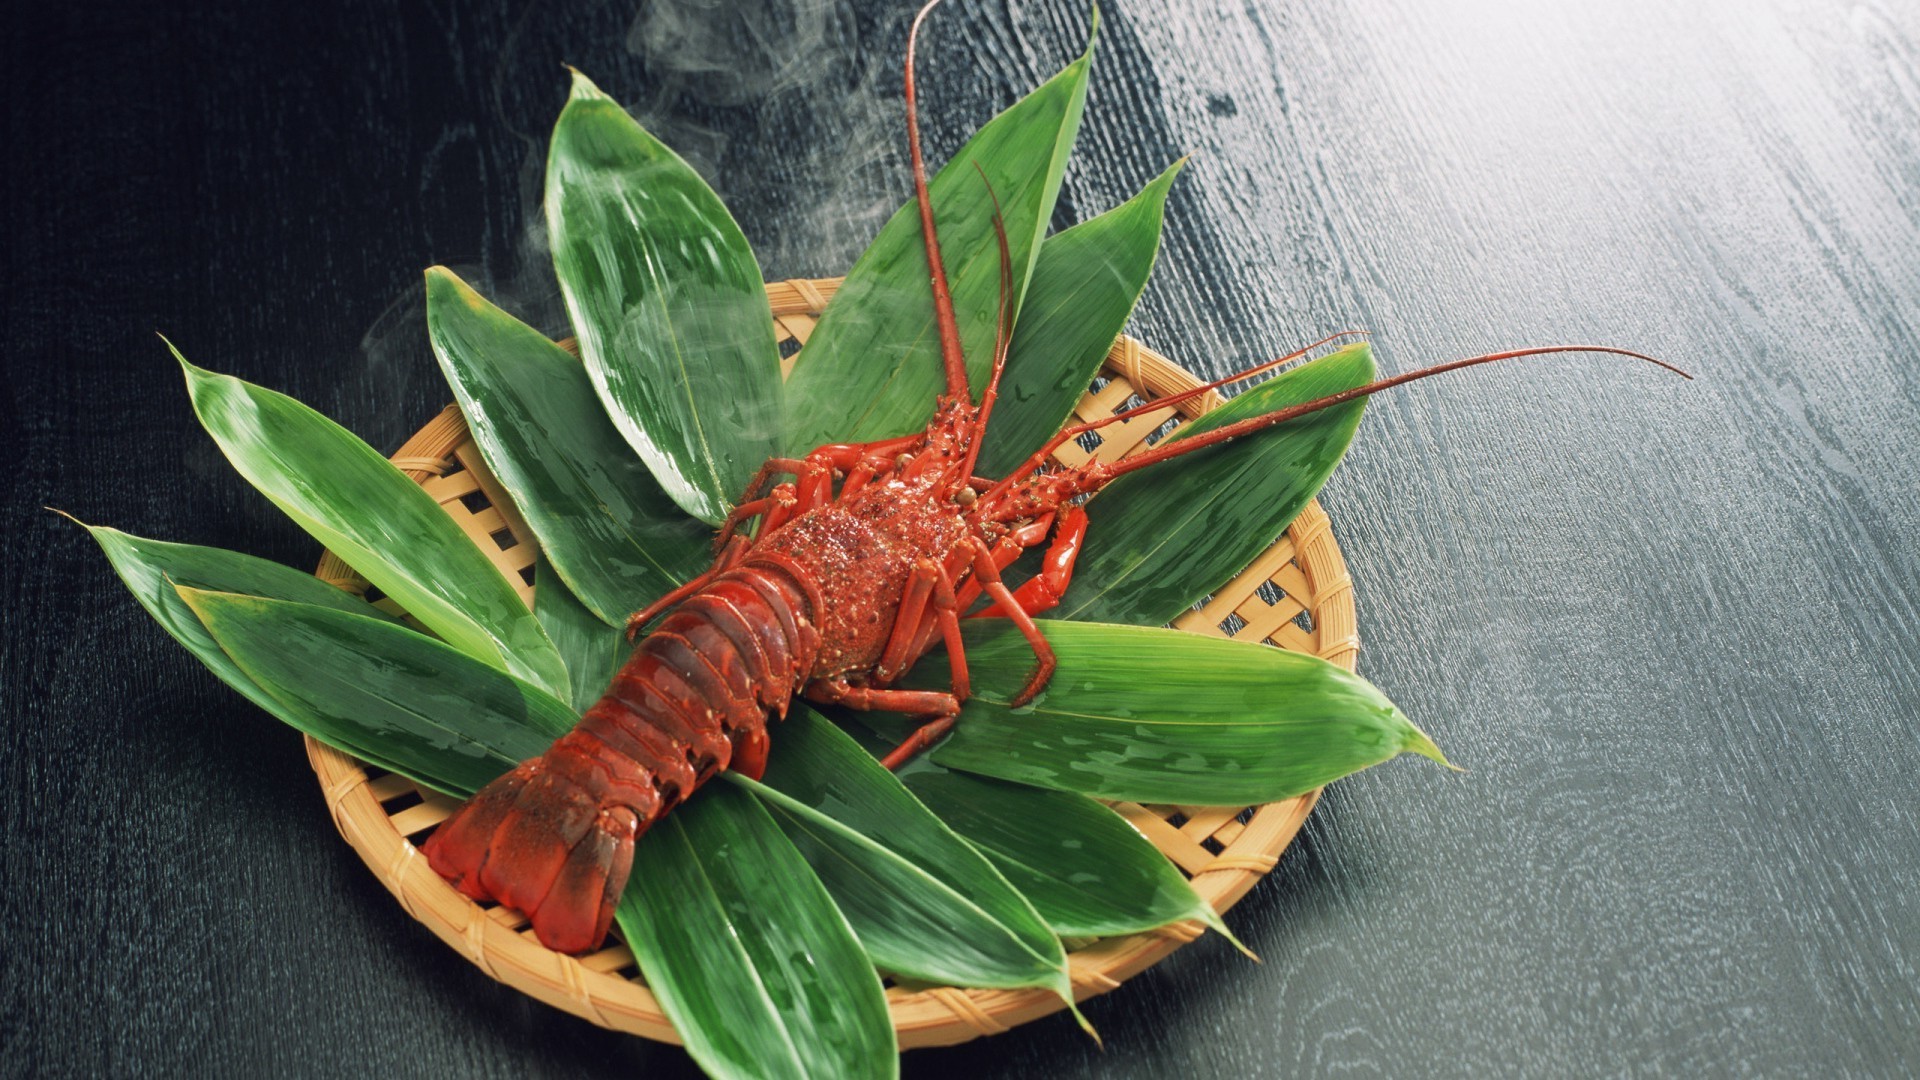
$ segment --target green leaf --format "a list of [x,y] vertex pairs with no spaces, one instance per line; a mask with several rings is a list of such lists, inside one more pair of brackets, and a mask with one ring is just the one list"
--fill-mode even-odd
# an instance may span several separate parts
[[[945,381],[917,205],[911,201],[896,212],[849,273],[811,335],[789,382],[783,445],[790,454],[802,454],[820,444],[889,438],[925,427]],[[1000,296],[999,250],[992,226],[993,203],[983,172],[1003,210],[1014,276],[1012,303],[1017,310],[1057,196],[1063,170],[1080,121],[1092,51],[1091,39],[1085,55],[982,127],[931,181],[929,190],[963,346],[975,392],[984,387],[996,337]]]
[[426,274],[427,316],[431,342],[478,446],[569,588],[605,622],[615,623],[705,569],[711,561],[708,530],[685,515],[632,452],[603,409],[583,365],[543,335],[494,306],[445,268],[433,267]]
[[1173,181],[1186,162],[1182,158],[1124,204],[1045,240],[1040,249],[1012,340],[999,398],[989,424],[979,463],[981,476],[1000,477],[1011,471],[1064,425],[1121,331],[1149,277],[1158,250],[1166,200]]
[[289,708],[282,719],[317,739],[452,794],[466,796],[524,759],[543,753],[554,737],[569,730],[578,718],[565,704],[530,685],[443,644],[395,624],[316,605],[180,587],[179,594],[246,677]]
[[893,775],[826,719],[797,702],[775,736],[764,785],[730,772],[724,775],[760,797],[834,898],[875,963],[896,974],[953,985],[997,987],[1047,986],[1071,1002],[1064,950],[1035,910],[984,857],[938,820]]
[[782,389],[776,338],[762,279],[746,239],[718,197],[686,162],[640,127],[621,107],[576,71],[571,97],[555,128],[548,158],[546,207],[555,267],[588,373],[615,426],[644,460],[668,495],[689,514],[717,525],[758,467],[776,451]]
[[[1090,528],[1073,579],[1054,617],[1114,623],[1164,624],[1232,577],[1272,544],[1321,486],[1345,453],[1365,405],[1359,399],[1123,477],[1087,504]],[[1231,422],[1364,384],[1375,376],[1370,350],[1365,343],[1345,348],[1268,380],[1182,427],[1173,439],[1188,438]]]
[[174,350],[184,370],[196,414],[237,470],[293,520],[447,642],[467,654],[529,679],[543,688],[564,693],[567,675],[557,653],[511,584],[426,493],[377,452],[339,425],[286,395],[195,367]]
[[534,612],[566,663],[571,690],[570,701],[576,711],[583,713],[606,692],[615,672],[631,653],[632,647],[623,630],[603,622],[568,590],[543,555],[536,562]]
[[1170,860],[1113,810],[1080,794],[1042,789],[967,774],[941,771],[920,771],[905,780],[907,788],[950,827],[977,847],[1036,908],[1055,932],[1064,936],[1098,937],[1133,933],[1188,919],[1198,919],[1233,939],[1215,911],[1201,898]]
[[716,784],[654,826],[636,846],[631,878],[615,915],[649,985],[702,1070],[713,1078],[891,1078],[899,1075],[895,1036],[879,977],[846,921],[812,871],[753,797],[728,785]]
[[177,592],[176,585],[326,606],[365,617],[391,621],[391,617],[363,600],[309,575],[267,560],[222,549],[164,542],[138,537],[109,528],[86,525],[73,519],[90,533],[108,557],[117,574],[141,604],[167,632],[205,664],[221,680],[273,715],[292,724],[288,708],[253,682],[219,646]]
[[[1232,807],[1293,797],[1408,751],[1446,763],[1438,748],[1367,681],[1317,657],[1266,646],[1164,629],[1044,620],[1039,622],[1059,661],[1053,679],[1034,702],[1017,710],[1007,707],[1033,665],[1031,649],[1013,626],[997,618],[963,623],[974,692],[949,739],[933,750],[934,761],[951,768],[1113,800]],[[915,669],[910,685],[946,686],[944,665],[934,661]]]

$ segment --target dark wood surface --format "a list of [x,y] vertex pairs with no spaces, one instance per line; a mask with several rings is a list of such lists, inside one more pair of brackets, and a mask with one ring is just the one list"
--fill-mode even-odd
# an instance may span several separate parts
[[[1104,1053],[1059,1018],[957,1049],[907,1054],[908,1075],[1107,1076],[1904,1073],[1920,1058],[1920,813],[1916,813],[1920,257],[1920,16],[1897,0],[1597,4],[1284,2],[1187,6],[1108,0],[1086,124],[1057,225],[1110,207],[1183,152],[1198,154],[1172,198],[1164,257],[1134,332],[1201,370],[1217,373],[1351,324],[1371,327],[1386,371],[1504,346],[1584,339],[1652,350],[1699,373],[1692,385],[1601,357],[1479,372],[1378,400],[1324,497],[1355,576],[1366,672],[1470,771],[1400,761],[1335,786],[1277,872],[1229,917],[1262,965],[1206,939],[1089,1007]],[[497,987],[409,920],[333,833],[295,738],[208,676],[134,605],[85,536],[41,505],[150,536],[225,546],[309,566],[316,546],[236,477],[195,424],[158,329],[200,363],[293,393],[389,450],[448,398],[423,342],[418,272],[444,261],[550,329],[560,326],[536,211],[545,136],[576,63],[698,163],[733,207],[772,278],[840,272],[905,192],[896,71],[906,13],[890,3],[363,2],[339,5],[10,4],[0,26],[8,147],[2,185],[5,536],[0,745],[0,1073],[23,1074],[689,1075],[683,1053],[602,1031]],[[923,83],[934,157],[1079,49],[1086,4],[965,2],[934,23]]]

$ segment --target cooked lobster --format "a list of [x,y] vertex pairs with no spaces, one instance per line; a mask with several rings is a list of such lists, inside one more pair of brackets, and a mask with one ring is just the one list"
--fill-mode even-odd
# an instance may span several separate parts
[[[986,614],[1012,618],[1038,661],[1013,703],[1024,704],[1042,690],[1055,668],[1053,654],[1032,616],[1055,606],[1066,589],[1088,521],[1078,502],[1119,476],[1439,371],[1573,347],[1527,349],[1476,357],[1398,376],[1167,443],[1119,462],[1050,469],[1047,456],[1067,440],[1146,410],[1163,408],[1298,358],[1314,347],[1103,420],[1068,426],[1009,475],[995,480],[974,473],[1007,355],[1010,267],[1004,230],[996,212],[1002,271],[1000,326],[990,379],[977,402],[971,393],[933,218],[919,142],[913,75],[914,42],[933,1],[920,11],[908,39],[905,88],[910,156],[946,381],[924,432],[877,442],[823,446],[800,458],[767,460],[719,530],[713,567],[631,618],[630,636],[670,611],[639,643],[606,692],[570,733],[480,791],[429,838],[424,849],[434,869],[471,897],[495,900],[527,914],[541,943],[562,952],[582,952],[602,942],[629,874],[636,837],[721,769],[759,778],[768,756],[768,715],[783,716],[795,695],[861,710],[889,710],[925,718],[921,726],[883,761],[893,769],[948,732],[970,691],[959,621],[984,593]],[[891,685],[938,642],[948,650],[952,682],[946,691],[900,689]],[[1016,591],[1002,583],[1000,571],[1051,537],[1040,571]],[[1624,349],[1591,349],[1652,360]]]

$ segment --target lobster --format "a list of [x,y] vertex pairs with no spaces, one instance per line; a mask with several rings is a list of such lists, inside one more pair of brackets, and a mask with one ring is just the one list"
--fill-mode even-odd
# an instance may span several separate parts
[[[1441,372],[1521,356],[1574,351],[1614,352],[1685,373],[1649,356],[1610,347],[1554,346],[1489,354],[1418,370],[1239,421],[1111,463],[1049,468],[1047,456],[1070,439],[1271,370],[1345,334],[1175,395],[1098,420],[1067,426],[1004,478],[981,478],[974,471],[1008,354],[1012,274],[1004,223],[993,200],[1002,274],[997,336],[990,377],[978,401],[972,396],[928,192],[915,99],[914,51],[921,25],[940,0],[930,0],[911,23],[905,58],[905,101],[910,161],[946,382],[924,431],[876,442],[823,445],[802,457],[765,461],[717,532],[712,567],[630,617],[629,638],[667,613],[638,643],[606,692],[569,733],[481,790],[433,833],[423,848],[434,870],[470,897],[498,902],[528,915],[538,940],[555,951],[579,953],[603,941],[628,876],[638,836],[725,768],[759,779],[769,752],[768,716],[784,716],[794,696],[847,708],[907,713],[922,722],[882,763],[895,769],[948,733],[971,691],[959,620],[985,595],[981,615],[1011,618],[1037,662],[1011,704],[1025,705],[1045,687],[1055,668],[1054,655],[1033,617],[1060,602],[1089,523],[1081,503],[1118,477],[1314,412]],[[892,684],[936,644],[947,650],[952,680],[945,691],[900,689]],[[1000,574],[1026,551],[1047,543],[1039,572],[1011,590]]]

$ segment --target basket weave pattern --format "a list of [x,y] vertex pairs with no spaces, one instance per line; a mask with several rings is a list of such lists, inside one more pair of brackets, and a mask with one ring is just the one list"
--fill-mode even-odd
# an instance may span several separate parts
[[[410,914],[489,976],[599,1025],[668,1042],[680,1041],[622,943],[576,959],[547,950],[534,939],[525,918],[502,907],[474,902],[449,886],[428,867],[416,847],[458,804],[308,738],[306,746],[327,806],[342,835]],[[1181,630],[1260,641],[1320,656],[1351,670],[1359,650],[1350,580],[1324,511],[1310,502],[1281,538],[1205,603],[1174,620]],[[1318,792],[1259,807],[1114,806],[1189,877],[1200,895],[1222,913],[1272,869],[1316,802]],[[532,602],[533,536],[484,462],[457,407],[450,406],[406,443],[392,461],[427,490]],[[886,994],[902,1048],[948,1045],[999,1032],[1064,1007],[1046,990],[912,989],[889,984]],[[1068,942],[1071,980],[1078,1000],[1104,993],[1202,933],[1191,920],[1134,936]],[[1085,421],[1195,386],[1199,380],[1129,337],[1115,342],[1095,387],[1075,407]],[[1064,464],[1117,459],[1164,436],[1169,420],[1177,425],[1222,403],[1217,393],[1106,427],[1095,446],[1067,443],[1056,456]],[[777,329],[786,341],[803,345],[838,284],[838,280],[791,280],[767,285]],[[317,576],[362,595],[369,584],[329,552],[322,559]]]

